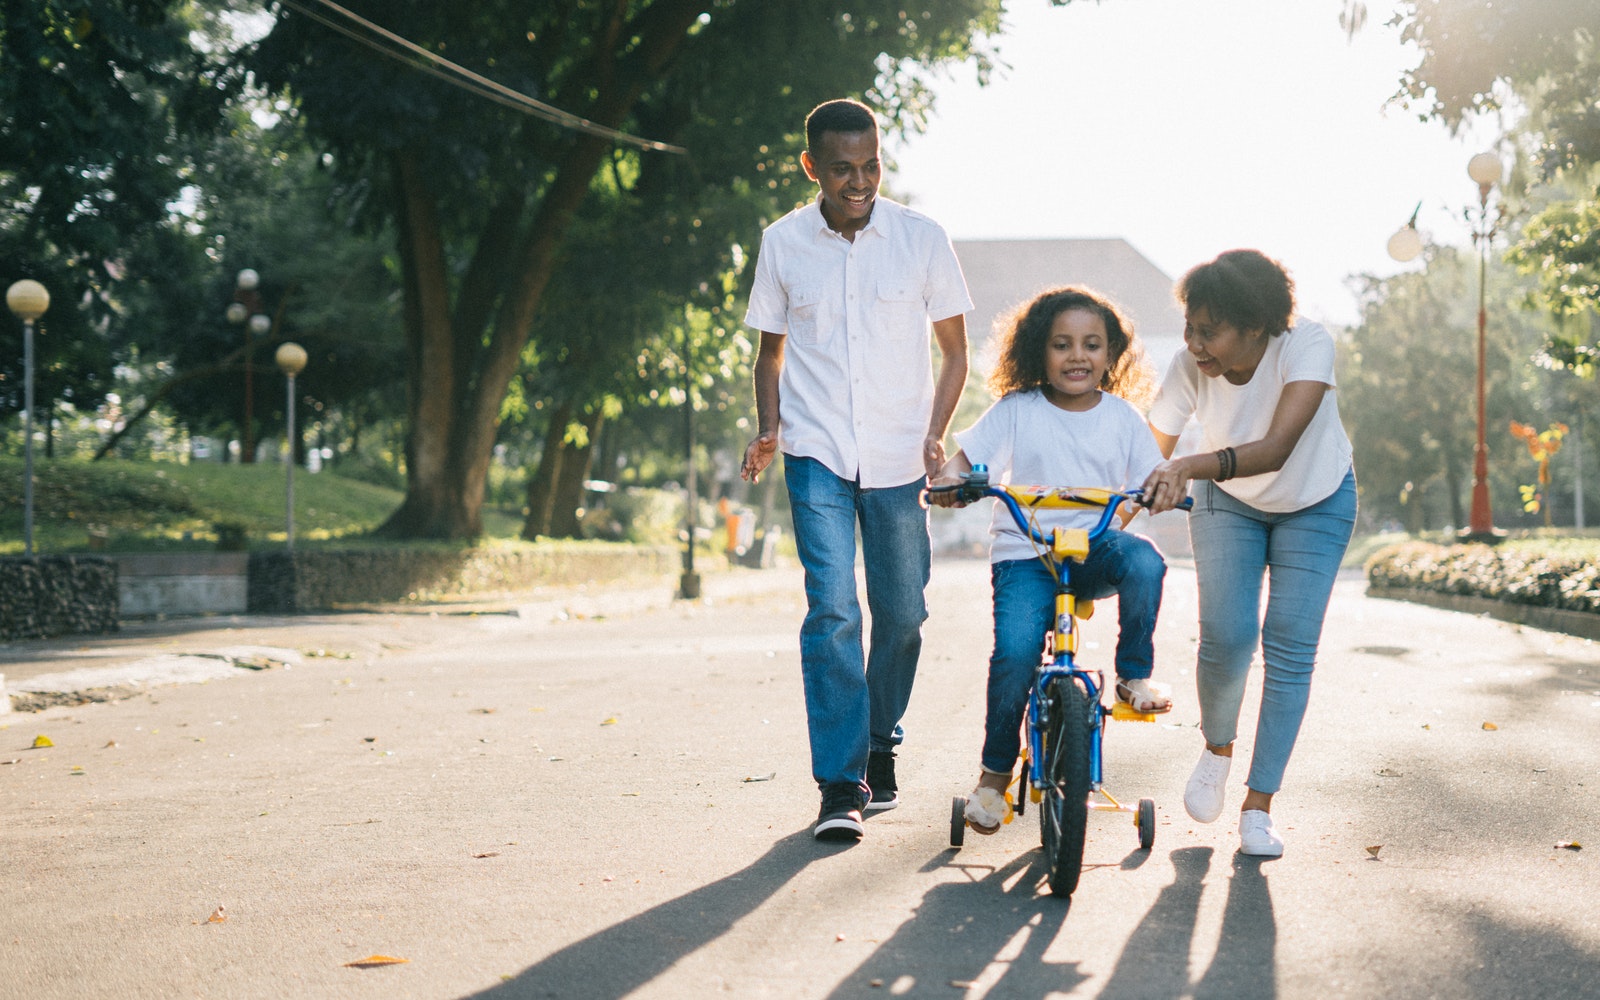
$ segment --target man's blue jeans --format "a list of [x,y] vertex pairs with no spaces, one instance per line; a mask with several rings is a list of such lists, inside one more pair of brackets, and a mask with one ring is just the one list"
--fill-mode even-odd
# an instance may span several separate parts
[[[1056,581],[1039,559],[1004,560],[991,566],[994,601],[995,641],[989,669],[985,734],[981,765],[986,770],[1010,774],[1020,753],[1020,730],[1036,670],[1041,660],[1044,635],[1053,625]],[[1075,593],[1082,599],[1094,600],[1118,594],[1119,634],[1115,658],[1117,678],[1150,678],[1153,670],[1153,635],[1162,596],[1166,565],[1155,545],[1140,536],[1113,529],[1095,540],[1085,561],[1070,568]]]
[[[785,455],[785,472],[799,557],[804,568],[808,611],[801,630],[801,657],[814,778],[819,785],[853,784],[866,791],[865,774],[869,750],[888,751],[904,739],[900,723],[908,702],[922,643],[921,627],[927,616],[924,591],[929,580],[931,559],[928,516],[919,499],[924,479],[893,488],[867,489],[839,477],[815,459]],[[862,611],[857,595],[855,565],[858,522],[871,622],[870,653],[864,656]]]
[[[1196,673],[1203,736],[1210,745],[1221,746],[1234,742],[1248,672],[1259,641],[1264,663],[1263,691],[1247,787],[1266,794],[1277,793],[1305,713],[1318,645],[1333,584],[1353,530],[1357,506],[1353,471],[1331,496],[1307,508],[1291,513],[1266,513],[1241,502],[1207,480],[1194,482],[1194,508],[1188,519],[1198,584],[1200,638]],[[1268,587],[1265,617],[1260,614],[1263,576]]]

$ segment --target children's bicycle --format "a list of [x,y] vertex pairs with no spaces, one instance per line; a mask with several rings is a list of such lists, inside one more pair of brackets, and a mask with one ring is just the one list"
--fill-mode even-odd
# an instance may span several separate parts
[[[927,493],[954,493],[966,504],[990,496],[1003,503],[1020,529],[1031,538],[1057,581],[1053,629],[1046,633],[1044,651],[1029,694],[1024,759],[1018,776],[1014,810],[1020,816],[1029,798],[1038,806],[1050,888],[1055,895],[1070,896],[1077,886],[1081,872],[1088,810],[1132,812],[1142,850],[1154,844],[1156,807],[1153,798],[1141,798],[1136,806],[1125,806],[1103,788],[1103,734],[1106,717],[1153,722],[1155,717],[1118,700],[1108,709],[1104,703],[1104,671],[1081,669],[1076,663],[1079,621],[1092,615],[1092,601],[1080,601],[1072,589],[1071,566],[1087,557],[1091,543],[1107,531],[1123,503],[1142,503],[1142,491],[989,484],[987,467],[976,464],[960,484],[927,488]],[[1101,509],[1099,520],[1093,528],[1054,529],[1048,537],[1039,529],[1034,511],[1052,508]],[[954,848],[964,845],[966,796],[956,796],[952,803],[950,841]],[[1186,499],[1179,509],[1190,510],[1193,501]]]

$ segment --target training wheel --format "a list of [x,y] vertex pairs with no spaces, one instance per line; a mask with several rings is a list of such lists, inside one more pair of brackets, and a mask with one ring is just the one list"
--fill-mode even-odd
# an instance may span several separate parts
[[1154,800],[1150,798],[1143,798],[1139,800],[1135,823],[1138,830],[1140,847],[1147,850],[1153,846],[1155,838],[1155,825],[1156,809]]
[[960,848],[964,843],[964,837],[966,829],[966,822],[964,814],[967,801],[965,796],[954,796],[952,803],[950,830],[950,843],[953,848]]

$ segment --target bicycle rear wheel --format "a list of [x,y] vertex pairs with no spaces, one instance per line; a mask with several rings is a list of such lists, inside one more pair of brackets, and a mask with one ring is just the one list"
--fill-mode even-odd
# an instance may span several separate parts
[[1051,679],[1043,697],[1046,714],[1043,757],[1043,772],[1046,783],[1039,812],[1042,838],[1050,888],[1055,895],[1070,896],[1078,885],[1084,849],[1088,794],[1090,790],[1090,740],[1092,736],[1092,709],[1085,689],[1068,675]]

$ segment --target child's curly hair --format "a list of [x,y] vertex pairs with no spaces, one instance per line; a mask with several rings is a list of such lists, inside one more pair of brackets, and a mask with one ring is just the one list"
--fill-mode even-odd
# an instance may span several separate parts
[[1091,290],[1077,285],[1047,290],[997,323],[996,364],[988,379],[988,386],[996,396],[1041,387],[1049,382],[1045,367],[1046,349],[1056,317],[1069,310],[1084,310],[1098,315],[1106,328],[1108,365],[1099,387],[1145,409],[1153,399],[1158,383],[1131,322],[1113,302]]

